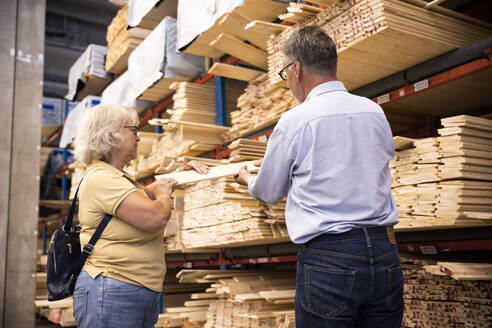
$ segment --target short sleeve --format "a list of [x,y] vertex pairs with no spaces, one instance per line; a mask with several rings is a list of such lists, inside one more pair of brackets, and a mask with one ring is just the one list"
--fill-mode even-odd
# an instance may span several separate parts
[[88,177],[87,188],[87,194],[90,195],[90,206],[101,212],[108,214],[115,215],[116,210],[123,200],[130,194],[138,190],[136,186],[124,176],[112,172],[96,171]]

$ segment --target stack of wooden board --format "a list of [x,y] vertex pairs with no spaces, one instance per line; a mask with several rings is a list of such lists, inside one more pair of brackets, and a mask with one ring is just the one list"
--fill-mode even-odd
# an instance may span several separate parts
[[127,30],[127,24],[128,8],[126,5],[120,9],[111,23],[108,27],[106,36],[108,47],[108,54],[107,52],[105,67],[106,71],[116,74],[121,74],[126,70],[128,63],[128,58],[131,53],[145,38],[152,30],[136,27]]
[[[214,58],[219,58],[227,53],[238,58],[247,63],[266,70],[267,66],[265,47],[265,43],[270,34],[264,33],[251,33],[246,30],[246,26],[254,20],[259,20],[265,22],[271,22],[275,20],[279,14],[285,12],[286,4],[271,0],[245,0],[243,5],[235,8],[232,12],[226,13],[217,19],[213,25],[208,30],[204,31],[194,39],[192,43],[184,50],[187,53]],[[257,48],[245,42],[246,40],[256,45]]]
[[233,140],[239,137],[246,136],[262,129],[272,125],[278,121],[282,113],[297,105],[295,99],[289,90],[269,85],[266,74],[264,74],[249,83],[245,93],[238,98],[237,106],[240,110],[231,113],[231,129],[225,136],[226,140]]
[[309,25],[318,25],[329,35],[333,38],[339,55],[338,60],[338,79],[344,82],[348,90],[356,88],[390,75],[446,52],[473,43],[491,34],[490,26],[486,28],[476,24],[469,23],[467,18],[461,17],[453,13],[452,17],[397,0],[365,0],[343,1],[339,0],[315,16],[299,23],[270,40],[267,48],[269,55],[268,61],[269,78],[271,83],[285,85],[277,73],[283,66],[281,48],[293,30]]
[[262,141],[258,141],[249,139],[237,139],[231,143],[228,147],[231,151],[229,162],[237,162],[249,160],[254,160],[258,159],[263,158],[266,148],[267,143]]
[[[170,85],[170,89],[177,91],[173,96],[174,102],[173,109],[167,111],[171,116],[171,121],[181,121],[201,123],[215,125],[217,121],[216,118],[217,109],[216,104],[216,89],[214,84],[198,84],[187,82],[176,82]],[[236,105],[237,99],[243,91],[241,89],[233,88],[226,88],[226,106],[227,118],[226,123],[230,123],[229,113],[237,109]]]
[[266,216],[263,205],[251,196],[247,191],[238,192],[234,178],[230,177],[217,180],[209,180],[201,181],[185,189],[184,204],[184,214],[180,230],[182,244],[187,248],[212,247],[224,245],[234,246],[239,245],[260,244],[285,241],[288,237],[286,228],[280,224],[269,224],[265,222]]
[[290,4],[287,8],[287,13],[278,16],[279,19],[287,22],[297,24],[295,23],[300,23],[313,17],[317,14],[323,11],[321,8],[305,4],[300,3],[290,2]]
[[63,327],[72,327],[76,326],[75,320],[73,316],[73,299],[74,298],[70,297],[65,299],[51,302],[47,300],[35,300],[36,311],[39,315],[46,318],[53,323],[58,324]]
[[[417,260],[402,257],[402,266],[405,279],[404,295],[405,309],[402,326],[406,328],[423,327],[430,328],[453,327],[489,327],[492,323],[492,303],[490,299],[492,290],[490,271],[486,281],[472,280],[463,281],[451,278],[441,271],[442,263],[435,263],[435,261]],[[490,270],[490,264],[444,263],[444,268],[448,265],[453,268],[460,267],[467,271],[477,267]]]
[[438,130],[440,135],[439,140],[439,144],[443,165],[440,170],[439,174],[442,179],[467,179],[492,181],[492,120],[464,115],[443,119],[440,121],[444,128]]
[[181,282],[214,282],[204,294],[193,294],[191,298],[208,299],[208,308],[205,327],[242,327],[246,328],[261,327],[276,327],[276,317],[281,313],[292,313],[295,291],[295,271],[253,270],[183,270],[177,275]]
[[172,121],[168,119],[151,119],[150,124],[164,126],[164,133],[160,135],[160,138],[154,141],[152,145],[152,149],[148,155],[138,157],[138,163],[133,162],[125,168],[128,172],[138,178],[147,176],[153,173],[158,169],[171,165],[175,158],[183,156],[196,156],[212,150],[216,148],[218,144],[223,144],[224,140],[222,136],[229,128],[215,125],[181,121]]
[[279,328],[296,328],[295,317],[295,313],[294,309],[289,311],[280,311],[273,313],[276,318],[276,327]]

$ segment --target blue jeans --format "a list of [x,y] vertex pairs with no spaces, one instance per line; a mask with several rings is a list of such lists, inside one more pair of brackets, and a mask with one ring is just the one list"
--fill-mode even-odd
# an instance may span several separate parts
[[400,264],[400,260],[396,245],[390,243],[386,229],[382,227],[371,227],[351,230],[345,233],[334,235],[324,234],[300,246],[297,258],[297,267],[295,309],[296,328],[334,327],[401,328],[404,305],[403,298],[403,276]]
[[124,282],[100,275],[93,280],[87,272],[82,271],[77,280],[74,291],[74,299],[73,304],[74,316],[78,328],[153,328],[158,319],[158,305],[160,293],[156,292],[144,287]]

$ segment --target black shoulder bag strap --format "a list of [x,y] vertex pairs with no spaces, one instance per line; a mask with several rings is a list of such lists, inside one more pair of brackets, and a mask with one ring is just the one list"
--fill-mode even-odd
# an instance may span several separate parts
[[[92,236],[88,243],[84,246],[80,256],[77,261],[72,267],[72,275],[78,276],[82,269],[87,259],[92,252],[95,244],[102,234],[112,217],[110,214],[106,214],[98,226],[95,232]],[[79,184],[76,191],[67,219],[67,221],[63,227],[63,230],[67,232],[71,230],[73,222],[74,211],[79,189],[84,177]]]
[[111,219],[113,215],[106,214],[99,225],[89,241],[85,246],[84,244],[83,250],[78,260],[72,268],[72,274],[78,275],[81,271],[87,259],[92,252],[95,244],[101,235]]

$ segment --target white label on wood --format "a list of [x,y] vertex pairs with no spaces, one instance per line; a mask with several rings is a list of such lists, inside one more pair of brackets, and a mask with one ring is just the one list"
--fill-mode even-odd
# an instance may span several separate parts
[[423,80],[414,84],[414,91],[417,92],[421,90],[425,89],[429,87],[429,83],[428,79],[424,79],[426,80]]
[[378,97],[377,98],[377,104],[382,104],[388,102],[389,102],[390,98],[390,97],[389,93],[382,95]]
[[264,135],[263,135],[259,137],[258,140],[259,141],[263,142],[267,142],[267,137]]
[[433,255],[437,254],[437,250],[435,246],[431,245],[427,245],[425,246],[420,246],[420,251],[421,249],[422,254],[429,255]]

